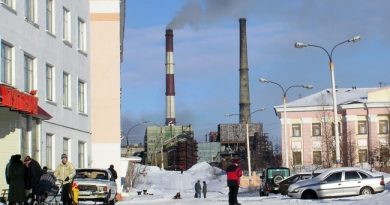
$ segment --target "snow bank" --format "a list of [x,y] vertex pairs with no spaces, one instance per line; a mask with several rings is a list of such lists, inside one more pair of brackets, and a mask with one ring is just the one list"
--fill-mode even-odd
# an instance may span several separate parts
[[153,194],[153,198],[172,198],[177,192],[181,192],[181,194],[194,195],[194,186],[197,180],[203,181],[207,182],[208,192],[218,192],[225,195],[228,191],[226,184],[226,176],[224,171],[218,168],[210,166],[207,162],[202,162],[195,165],[188,170],[183,172],[183,174],[179,171],[166,171],[154,166],[148,166],[145,171],[146,173],[145,177],[140,175],[135,186],[136,191],[147,190],[148,193]]

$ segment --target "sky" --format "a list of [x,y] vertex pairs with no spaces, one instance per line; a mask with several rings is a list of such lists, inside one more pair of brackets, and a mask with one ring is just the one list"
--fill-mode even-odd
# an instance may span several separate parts
[[205,141],[205,135],[212,131],[217,131],[217,125],[221,123],[238,123],[238,116],[226,117],[225,114],[239,114],[239,18],[243,17],[247,19],[247,37],[251,112],[261,107],[266,109],[251,115],[252,122],[263,122],[264,130],[276,143],[280,143],[280,121],[274,111],[274,106],[281,105],[283,94],[280,88],[272,84],[262,84],[257,80],[262,77],[280,84],[286,88],[292,85],[312,84],[314,88],[310,90],[295,87],[287,92],[287,101],[292,101],[331,87],[331,82],[327,55],[323,50],[312,47],[297,49],[293,44],[298,41],[322,46],[330,51],[334,45],[357,35],[361,36],[361,42],[342,44],[333,52],[336,86],[340,88],[358,87],[378,87],[380,82],[390,84],[389,66],[390,62],[390,2],[386,0],[367,1],[363,0],[332,0],[324,1],[302,0],[289,1],[277,0],[166,0],[162,1],[150,0],[126,0],[126,9],[124,51],[121,72],[122,97],[121,102],[121,130],[126,133],[133,126],[128,136],[131,143],[143,142],[146,124],[138,125],[142,121],[150,121],[161,126],[165,121],[165,28],[172,28],[174,35],[174,62],[176,101],[176,117],[177,125],[192,125],[195,137],[199,142]]

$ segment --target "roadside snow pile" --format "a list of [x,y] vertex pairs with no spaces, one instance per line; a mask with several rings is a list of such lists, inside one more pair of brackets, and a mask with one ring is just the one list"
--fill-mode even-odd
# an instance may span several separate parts
[[197,180],[204,181],[207,183],[208,192],[218,192],[221,194],[226,194],[228,191],[226,184],[226,175],[224,171],[218,168],[210,166],[207,162],[202,162],[195,165],[188,170],[183,172],[183,174],[179,171],[170,171],[162,170],[155,166],[148,166],[145,171],[146,173],[145,177],[140,176],[135,185],[135,189],[138,191],[147,190],[148,193],[153,194],[153,198],[172,198],[177,192],[181,192],[182,196],[187,194],[189,196],[194,194],[194,186]]

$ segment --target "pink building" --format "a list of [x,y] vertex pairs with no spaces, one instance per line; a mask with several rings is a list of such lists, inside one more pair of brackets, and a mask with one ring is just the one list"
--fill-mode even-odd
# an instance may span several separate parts
[[[340,154],[343,166],[351,166],[368,164],[372,160],[377,162],[381,161],[383,165],[388,165],[388,158],[379,152],[381,147],[388,147],[389,141],[390,91],[390,87],[376,88],[347,88],[337,89],[337,95],[338,113],[340,137]],[[335,165],[335,141],[333,125],[333,118],[332,95],[330,88],[303,98],[287,103],[286,108],[286,120],[283,111],[283,105],[275,106],[275,110],[281,121],[282,151],[283,165],[288,160],[289,167],[295,168],[312,167],[330,167]],[[287,137],[283,135],[284,121],[287,125]]]

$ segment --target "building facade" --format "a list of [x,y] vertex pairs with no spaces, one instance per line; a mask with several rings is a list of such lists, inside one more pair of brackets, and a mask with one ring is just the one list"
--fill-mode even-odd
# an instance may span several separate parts
[[[347,88],[337,89],[337,100],[338,116],[340,136],[340,154],[343,166],[369,165],[372,161],[376,166],[380,162],[386,166],[388,163],[388,158],[384,159],[383,152],[381,155],[381,148],[388,148],[389,142],[390,91],[390,87],[378,88],[358,88],[354,87],[350,89]],[[287,129],[287,136],[283,136],[283,125],[281,132],[283,137],[282,141],[287,140],[287,147],[282,142],[282,155],[283,161],[288,160],[290,167],[330,167],[335,166],[335,143],[332,102],[332,95],[331,90],[325,90],[289,103],[288,102],[286,110],[287,116],[283,115],[283,106],[276,106],[275,110],[282,123],[286,116]],[[289,156],[286,160],[286,148]]]
[[[11,155],[20,153],[23,157],[30,155],[43,165],[53,170],[59,162],[61,153],[67,153],[71,162],[77,167],[88,167],[90,163],[90,96],[89,92],[90,88],[89,27],[89,1],[75,1],[33,0],[29,1],[7,0],[0,0],[0,39],[1,45],[0,82],[2,87],[0,113],[0,170],[4,170]],[[32,97],[36,98],[36,110],[31,112],[14,108],[23,101],[22,107],[34,108],[34,100],[25,100]],[[5,102],[10,95],[14,96],[13,106],[7,106]],[[3,177],[0,177],[0,186],[4,187],[5,182]],[[19,96],[17,101],[15,96]]]
[[[91,62],[91,133],[92,153],[91,163],[93,167],[104,168],[108,168],[111,163],[118,172],[118,177],[124,177],[126,174],[121,172],[121,149],[120,140],[121,136],[120,131],[120,75],[122,56],[125,8],[125,0],[89,0],[90,6],[90,10],[91,50],[90,54]],[[120,180],[117,181],[119,187]]]

